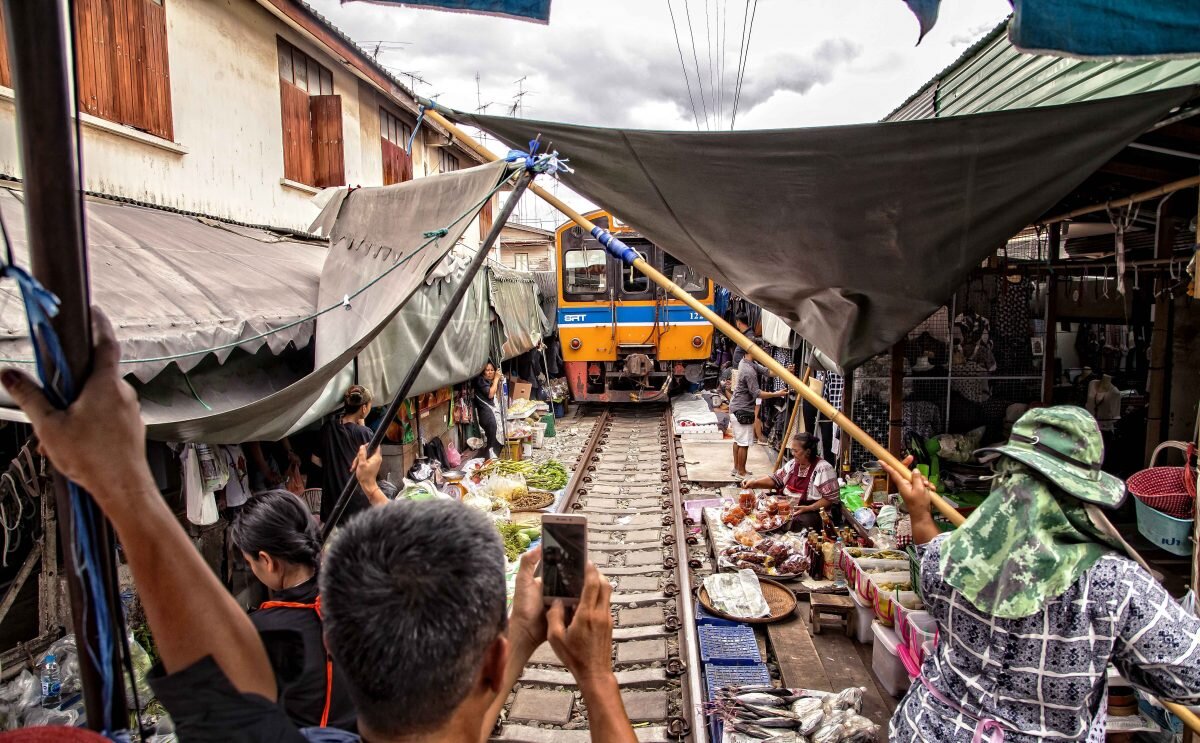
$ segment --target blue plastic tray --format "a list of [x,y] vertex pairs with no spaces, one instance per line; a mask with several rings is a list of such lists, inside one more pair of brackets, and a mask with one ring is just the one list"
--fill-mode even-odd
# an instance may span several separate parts
[[709,613],[699,601],[695,601],[695,620],[698,625],[705,624],[719,626],[735,626],[742,623],[718,617]]
[[[712,700],[717,689],[735,685],[769,685],[771,681],[769,670],[765,664],[761,663],[739,665],[727,665],[705,664],[704,669],[708,700]],[[717,743],[722,739],[723,723],[719,718],[710,715],[710,725],[711,741]]]
[[762,659],[753,629],[749,625],[739,624],[724,626],[701,624],[697,626],[700,660],[705,663],[734,664],[761,663]]

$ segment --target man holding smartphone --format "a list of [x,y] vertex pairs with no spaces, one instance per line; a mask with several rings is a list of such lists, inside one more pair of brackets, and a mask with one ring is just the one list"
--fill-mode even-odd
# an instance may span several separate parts
[[[580,600],[569,618],[561,601],[546,608],[536,570],[540,550],[522,557],[511,618],[506,612],[505,562],[499,535],[486,516],[452,500],[398,503],[370,509],[351,518],[332,541],[321,568],[320,585],[325,638],[334,664],[341,667],[358,714],[359,736],[330,728],[299,731],[276,702],[279,687],[262,637],[193,546],[155,484],[146,460],[145,431],[134,390],[123,378],[115,335],[104,314],[94,311],[95,360],[93,372],[75,403],[65,410],[55,409],[32,378],[11,369],[0,374],[9,395],[29,417],[43,450],[56,468],[91,493],[111,522],[122,545],[161,658],[150,683],[173,719],[180,740],[306,743],[311,740],[386,743],[417,740],[474,743],[486,740],[512,687],[534,650],[547,639],[574,677],[588,707],[593,741],[636,743],[612,669],[611,587],[591,562],[586,565]],[[188,587],[188,602],[178,600],[182,586]]]

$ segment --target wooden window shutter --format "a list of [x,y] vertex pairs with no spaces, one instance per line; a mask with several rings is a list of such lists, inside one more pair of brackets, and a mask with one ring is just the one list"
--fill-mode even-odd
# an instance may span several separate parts
[[493,207],[493,201],[489,198],[481,210],[479,218],[480,238],[481,241],[485,240],[492,227],[494,222]]
[[314,184],[314,153],[310,106],[308,94],[290,83],[281,82],[281,114],[283,133],[284,167],[284,178],[306,184]]
[[144,65],[145,69],[145,94],[147,129],[150,133],[169,140],[173,139],[173,120],[171,102],[171,91],[167,44],[167,34],[165,5],[153,0],[141,0],[144,11],[143,15],[145,47]]
[[341,99],[339,95],[316,95],[310,97],[312,128],[312,141],[315,179],[311,184],[320,188],[345,185],[344,150]]
[[79,82],[78,96],[80,109],[89,114],[111,121],[119,121],[115,95],[114,71],[116,62],[113,33],[114,4],[107,0],[76,0],[76,63]]
[[12,88],[11,70],[8,51],[5,21],[2,7],[0,7],[0,85]]

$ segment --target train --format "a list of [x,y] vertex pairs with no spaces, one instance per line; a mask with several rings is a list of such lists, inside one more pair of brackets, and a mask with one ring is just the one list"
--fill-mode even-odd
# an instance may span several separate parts
[[[575,401],[633,403],[666,400],[672,388],[700,381],[712,349],[714,329],[701,315],[667,293],[634,268],[609,257],[601,244],[571,221],[556,228],[555,239],[558,293],[557,321],[568,383]],[[604,210],[597,210],[584,215],[595,224],[612,232],[649,263],[709,307],[713,307],[714,285],[710,278],[704,277]]]

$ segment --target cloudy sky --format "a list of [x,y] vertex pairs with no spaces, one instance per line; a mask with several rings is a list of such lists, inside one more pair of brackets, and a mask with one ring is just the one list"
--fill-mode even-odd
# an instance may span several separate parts
[[[549,26],[498,18],[335,0],[308,1],[369,51],[378,48],[378,60],[417,90],[455,108],[474,110],[482,103],[491,114],[515,112],[525,117],[585,124],[662,129],[731,128],[743,23],[751,30],[734,127],[738,129],[798,127],[878,121],[1010,13],[1008,0],[966,0],[944,3],[938,24],[918,46],[917,21],[900,0],[553,0]],[[526,220],[561,221],[560,217],[523,209]],[[753,26],[745,18],[747,6],[754,12]]]

